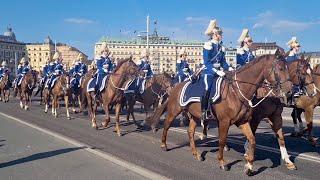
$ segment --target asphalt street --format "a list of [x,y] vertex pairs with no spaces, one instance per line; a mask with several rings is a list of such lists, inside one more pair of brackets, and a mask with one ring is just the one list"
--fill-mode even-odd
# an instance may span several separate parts
[[[231,148],[230,152],[225,152],[225,158],[231,168],[229,172],[220,171],[216,157],[218,148],[217,143],[217,131],[216,124],[212,122],[209,132],[210,135],[208,139],[202,141],[197,138],[197,145],[198,149],[202,154],[205,160],[200,162],[194,159],[190,150],[186,127],[179,127],[176,122],[169,132],[168,141],[169,151],[165,152],[161,150],[160,145],[161,129],[155,134],[148,130],[141,130],[136,128],[131,122],[121,121],[123,136],[119,137],[113,132],[114,126],[113,119],[109,128],[96,130],[92,129],[90,124],[89,117],[82,114],[72,114],[72,119],[68,121],[63,108],[58,109],[59,117],[55,118],[49,113],[45,115],[43,106],[38,105],[40,102],[34,101],[30,110],[26,111],[19,108],[18,104],[15,100],[11,100],[8,104],[0,103],[0,109],[1,113],[35,125],[83,143],[88,145],[93,149],[113,155],[121,159],[161,175],[174,179],[247,179],[248,177],[243,173],[243,169],[245,162],[243,156],[243,143],[245,139],[238,129],[234,126],[230,129],[228,143]],[[283,128],[286,135],[286,145],[292,159],[298,168],[298,170],[291,171],[287,170],[285,166],[280,160],[280,155],[277,141],[268,124],[264,122],[260,124],[257,136],[257,143],[256,160],[254,164],[255,173],[253,178],[258,179],[318,179],[318,170],[320,167],[320,161],[319,148],[312,147],[305,138],[298,138],[288,137],[293,130],[293,126],[291,121],[285,119]],[[56,157],[54,156],[47,158],[51,164],[51,159],[74,153],[78,153],[83,150],[79,149],[66,153],[61,153]],[[102,166],[98,157],[87,164],[93,163],[92,168],[98,171],[95,167]],[[1,133],[1,137],[6,141],[0,142],[5,145],[0,147],[1,152],[7,146],[11,143]],[[58,150],[57,148],[44,143],[44,150],[38,152]],[[314,127],[314,136],[319,137],[320,133],[319,124],[315,122]],[[27,136],[20,137],[36,144],[36,138],[32,139]],[[144,114],[136,113],[137,120],[144,120]],[[1,174],[5,173],[11,174],[7,168],[1,168]],[[5,128],[9,132],[16,131],[15,127]],[[2,162],[7,162],[19,158],[19,157],[11,159],[1,159]],[[100,121],[104,118],[101,112],[97,117]],[[74,157],[69,161],[81,161],[78,157]],[[95,172],[90,172],[81,177],[87,177]],[[286,109],[283,115],[287,116],[290,112]],[[15,168],[21,164],[14,164],[9,168]],[[2,128],[2,123],[8,121],[8,119],[0,121]],[[142,178],[132,176],[131,179],[135,179]],[[200,125],[196,131],[201,132]],[[74,177],[71,171],[70,177]],[[64,162],[69,160],[63,158]],[[79,169],[80,173],[85,172]],[[29,130],[32,132],[37,130]]]

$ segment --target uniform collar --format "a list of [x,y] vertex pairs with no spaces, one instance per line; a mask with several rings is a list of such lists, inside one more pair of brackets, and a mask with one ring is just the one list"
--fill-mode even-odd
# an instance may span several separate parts
[[249,51],[249,47],[245,46],[242,48],[246,51]]
[[217,45],[221,43],[220,42],[216,40],[212,39],[210,42]]
[[292,50],[290,51],[288,56],[295,56],[297,54]]

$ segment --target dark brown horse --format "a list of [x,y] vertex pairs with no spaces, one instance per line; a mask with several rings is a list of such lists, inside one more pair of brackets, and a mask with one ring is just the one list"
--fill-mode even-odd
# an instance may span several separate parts
[[[233,73],[232,78],[226,78],[222,83],[221,96],[221,100],[217,103],[211,106],[212,109],[219,124],[219,146],[218,159],[221,169],[225,170],[229,170],[229,167],[227,166],[223,157],[223,150],[225,146],[229,127],[233,124],[237,125],[248,140],[249,142],[249,152],[246,158],[247,162],[245,166],[245,171],[248,175],[252,174],[255,149],[255,138],[251,130],[248,120],[252,114],[252,102],[251,100],[258,87],[266,80],[269,82],[271,87],[276,87],[280,94],[282,94],[282,90],[290,91],[291,87],[288,70],[285,62],[283,61],[284,57],[277,51],[276,55],[265,55],[260,57]],[[179,99],[182,88],[185,83],[179,83],[170,92],[168,100],[155,111],[154,115],[145,121],[152,123],[157,121],[166,110],[168,113],[165,120],[161,146],[164,150],[167,150],[167,146],[166,142],[168,129],[173,120],[183,111],[187,111],[190,119],[188,135],[189,133],[190,144],[192,152],[196,159],[201,160],[201,154],[195,149],[194,135],[197,121],[200,121],[201,113],[200,102],[196,103],[192,103],[185,107],[180,107]]]
[[37,80],[37,76],[35,71],[31,70],[30,70],[21,78],[23,78],[20,86],[17,87],[17,90],[20,96],[20,107],[23,109],[28,110],[31,104],[31,97],[33,90],[35,87]]
[[48,111],[50,100],[51,95],[52,97],[52,115],[53,115],[58,118],[57,109],[59,105],[59,98],[64,98],[64,102],[66,110],[67,118],[70,119],[71,119],[69,112],[69,98],[71,94],[70,85],[70,80],[68,76],[64,74],[59,76],[51,89],[51,90],[47,88],[44,89],[44,95],[45,109],[45,113],[49,112]]
[[[116,114],[116,125],[115,130],[120,137],[121,134],[119,122],[119,118],[121,107],[122,102],[124,97],[123,92],[124,88],[123,87],[125,82],[130,79],[134,78],[139,70],[137,65],[133,62],[131,58],[129,58],[118,62],[117,66],[114,70],[109,76],[107,80],[105,89],[101,92],[101,96],[104,112],[105,110],[105,121],[103,124],[104,127],[107,127],[110,121],[109,106],[112,104],[116,104],[115,112]],[[93,91],[87,94],[89,112],[92,122],[92,127],[97,129],[96,116],[95,112],[96,108],[96,105],[93,100],[95,95]]]
[[9,74],[7,73],[5,73],[0,82],[0,101],[4,101],[5,103],[9,101],[10,91],[11,83],[9,78]]
[[[258,126],[263,119],[267,118],[268,122],[275,133],[277,137],[280,149],[281,158],[285,163],[286,167],[290,170],[296,169],[296,167],[289,158],[285,144],[285,141],[282,129],[282,117],[281,115],[283,111],[283,107],[285,106],[278,97],[275,97],[273,93],[268,93],[274,90],[267,87],[262,87],[257,90],[257,95],[254,101],[255,104],[261,102],[255,107],[253,109],[252,119],[249,121],[251,129],[254,135],[255,135]],[[310,71],[309,64],[308,60],[302,59],[297,60],[292,62],[288,64],[290,79],[293,84],[300,84],[302,80],[306,85],[307,83],[307,88],[308,94],[312,94],[314,91],[313,79],[310,72],[310,74],[307,73]],[[207,120],[204,124],[203,134],[202,139],[207,136],[207,127],[208,123]],[[247,148],[248,140],[245,144],[245,149]],[[261,100],[264,98],[263,102]]]
[[146,117],[148,117],[148,113],[150,110],[151,106],[156,107],[163,102],[168,95],[168,92],[173,85],[173,83],[172,79],[170,75],[166,73],[162,73],[164,74],[155,75],[151,78],[146,80],[145,89],[143,93],[141,94],[130,93],[126,93],[125,97],[128,105],[127,121],[129,121],[130,113],[136,125],[137,124],[135,120],[134,111],[134,106],[136,102],[137,101],[143,103],[144,109],[146,113]]

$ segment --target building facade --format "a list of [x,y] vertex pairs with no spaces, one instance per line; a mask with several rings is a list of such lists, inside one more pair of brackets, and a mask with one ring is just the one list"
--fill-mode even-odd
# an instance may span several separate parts
[[[179,58],[179,53],[181,49],[185,48],[187,52],[187,60],[191,69],[194,71],[202,65],[203,61],[203,42],[185,42],[173,41],[166,37],[157,36],[157,32],[154,32],[149,38],[149,49],[151,66],[155,74],[165,72],[172,73],[176,73],[176,63]],[[106,41],[109,49],[112,54],[114,59],[116,60],[128,58],[131,56],[137,64],[141,58],[141,52],[147,48],[146,36],[140,36],[139,38],[131,40],[112,40],[103,38],[95,44],[95,56],[99,56],[98,51],[103,41]],[[232,48],[226,50],[226,58],[228,63],[235,67],[236,61],[236,50]]]
[[305,58],[311,57],[310,58],[310,65],[311,67],[315,67],[316,65],[320,64],[320,52],[305,52],[300,54],[303,54]]
[[8,67],[13,74],[14,76],[16,69],[17,68],[15,68],[19,62],[20,59],[26,55],[25,43],[17,41],[16,38],[15,34],[12,29],[11,27],[8,27],[6,32],[2,35],[0,35],[0,63],[3,63],[1,62],[6,61],[8,65]]
[[258,43],[253,43],[251,48],[250,48],[253,54],[257,57],[268,54],[275,54],[276,50],[278,49],[283,52],[284,52],[284,49],[276,44],[276,42],[266,43],[262,43],[256,42]]
[[[52,58],[56,50],[61,54],[62,59],[62,63],[66,65],[66,69],[69,69],[73,62],[81,51],[76,48],[62,43],[58,43],[55,45],[50,38],[51,37],[47,37],[44,41],[43,43],[30,43],[26,44],[27,54],[28,57],[31,63],[31,65],[34,69],[38,71],[42,70],[43,65],[44,66],[47,59],[52,60]],[[87,60],[87,56],[83,53],[85,57],[85,60]]]

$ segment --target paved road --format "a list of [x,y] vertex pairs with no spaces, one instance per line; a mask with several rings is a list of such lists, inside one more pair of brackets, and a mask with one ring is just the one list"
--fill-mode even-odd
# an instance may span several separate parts
[[[170,178],[177,179],[247,179],[242,170],[245,162],[242,156],[243,152],[242,146],[244,139],[239,130],[233,126],[230,130],[229,137],[229,144],[231,147],[231,151],[225,153],[225,158],[230,164],[231,168],[231,172],[224,172],[220,170],[216,159],[217,143],[217,129],[213,128],[209,132],[211,135],[209,139],[203,141],[197,140],[197,144],[205,159],[203,162],[198,162],[193,158],[189,149],[186,128],[181,128],[175,125],[170,131],[168,139],[170,151],[164,152],[159,148],[160,144],[159,141],[162,130],[155,134],[149,131],[145,131],[137,130],[135,126],[130,123],[122,121],[122,128],[124,136],[119,137],[112,131],[114,123],[112,123],[110,128],[98,130],[91,129],[88,117],[78,114],[73,114],[71,120],[66,120],[64,113],[58,118],[54,118],[49,114],[43,113],[43,108],[36,104],[28,111],[20,110],[16,102],[11,101],[7,104],[0,104],[0,110],[1,112],[15,117],[27,122],[32,123],[89,145],[94,149],[109,153],[137,165],[148,169],[154,172]],[[266,123],[261,123],[257,137],[258,146],[254,168],[256,172],[255,179],[318,179],[318,170],[320,167],[320,157],[318,148],[311,147],[305,139],[298,139],[286,137],[288,150],[294,155],[292,159],[298,167],[298,171],[288,171],[281,163],[276,139]],[[293,129],[290,121],[284,121],[284,130],[288,135]],[[320,136],[319,125],[315,124],[315,136]],[[143,119],[144,116],[137,114],[137,119]],[[97,118],[102,120],[102,114]],[[63,113],[63,108],[58,111]],[[202,130],[198,126],[197,131]],[[217,125],[211,124],[212,127]]]
[[86,147],[74,146],[41,132],[3,116],[0,116],[0,169],[1,179],[56,179],[74,179],[76,180],[85,179],[83,180],[94,179],[147,179],[127,169],[100,158],[93,154],[83,150]]

